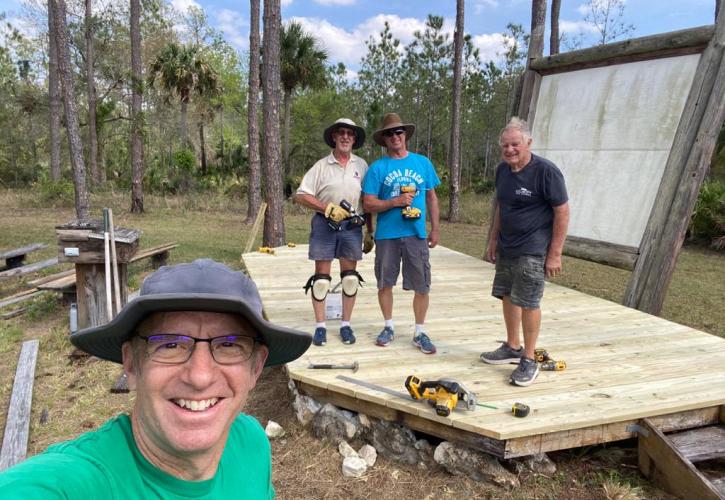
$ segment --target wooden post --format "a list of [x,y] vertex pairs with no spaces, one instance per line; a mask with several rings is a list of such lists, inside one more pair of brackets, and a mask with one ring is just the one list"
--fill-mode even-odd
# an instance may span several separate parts
[[640,247],[640,253],[626,290],[623,304],[653,314],[660,313],[697,197],[711,158],[718,134],[725,120],[725,16],[719,16],[712,39],[701,56],[687,101],[677,129],[670,154],[667,161],[658,193]]
[[526,69],[523,76],[523,84],[517,111],[517,116],[528,121],[533,96],[535,92],[535,88],[540,81],[540,75],[531,69],[531,63],[534,59],[539,58],[543,55],[545,24],[546,20],[547,0],[532,0],[532,11],[531,34]]

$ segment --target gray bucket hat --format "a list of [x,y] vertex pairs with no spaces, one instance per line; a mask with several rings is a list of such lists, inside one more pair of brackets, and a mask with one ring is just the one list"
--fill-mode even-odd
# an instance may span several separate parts
[[326,129],[323,134],[324,142],[330,147],[334,149],[336,144],[332,138],[332,133],[339,128],[348,128],[353,130],[355,134],[355,141],[351,149],[358,149],[363,146],[366,138],[365,130],[361,127],[355,124],[355,122],[347,118],[340,118]]
[[78,348],[100,358],[118,363],[122,362],[122,344],[135,335],[138,326],[146,317],[155,312],[188,311],[220,312],[240,315],[250,323],[269,350],[265,366],[280,365],[296,359],[306,351],[312,340],[309,334],[296,330],[272,324],[263,318],[261,298],[254,282],[247,276],[211,259],[199,259],[194,262],[162,267],[145,279],[142,285],[139,297],[129,302],[113,320],[103,325],[84,329],[72,334],[70,340]]

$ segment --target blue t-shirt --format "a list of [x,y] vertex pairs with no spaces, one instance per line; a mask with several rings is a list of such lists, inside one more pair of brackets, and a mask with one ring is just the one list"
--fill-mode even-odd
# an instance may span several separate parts
[[363,182],[363,193],[373,195],[382,201],[394,198],[401,194],[401,186],[415,185],[417,190],[411,207],[421,209],[421,217],[417,219],[404,219],[401,214],[402,206],[378,213],[375,239],[391,239],[414,236],[423,239],[427,238],[426,221],[426,195],[428,190],[435,189],[440,183],[433,164],[424,156],[409,152],[405,158],[395,159],[385,156],[373,163],[369,168]]
[[568,201],[567,191],[562,173],[551,161],[532,154],[532,160],[521,170],[514,173],[505,161],[498,165],[496,173],[496,194],[499,208],[500,222],[500,230],[498,240],[498,252],[504,257],[517,257],[523,255],[546,256],[551,239],[553,224],[553,207],[560,206]]
[[238,498],[267,500],[275,497],[271,479],[271,463],[270,444],[264,431],[255,418],[241,413],[233,422],[216,473],[210,480],[188,481],[177,478],[151,464],[137,448],[129,417],[125,414],[111,419],[98,429],[84,434],[73,440],[51,446],[44,452],[16,465],[0,474],[0,498],[18,500],[80,499],[85,500],[157,499],[162,500]]

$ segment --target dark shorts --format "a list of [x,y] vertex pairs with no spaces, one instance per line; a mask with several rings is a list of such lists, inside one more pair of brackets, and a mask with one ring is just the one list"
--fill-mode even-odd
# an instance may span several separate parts
[[431,280],[431,270],[429,258],[428,240],[415,237],[407,237],[403,238],[376,240],[375,273],[378,289],[396,286],[402,260],[403,289],[425,294],[429,293]]
[[544,266],[546,257],[526,255],[512,258],[504,258],[497,254],[496,269],[492,290],[492,295],[500,299],[505,296],[509,296],[511,303],[518,306],[529,309],[538,309],[543,295],[545,273]]
[[341,222],[341,231],[336,231],[329,227],[324,216],[318,213],[313,216],[311,223],[311,231],[310,235],[308,256],[310,260],[321,261],[330,261],[336,259],[344,259],[354,261],[358,261],[362,259],[362,227],[350,224],[346,221]]

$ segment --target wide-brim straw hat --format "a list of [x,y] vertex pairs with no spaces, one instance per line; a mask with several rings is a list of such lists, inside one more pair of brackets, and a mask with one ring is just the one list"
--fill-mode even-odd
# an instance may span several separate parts
[[415,131],[415,124],[403,124],[397,113],[388,113],[384,116],[382,128],[374,132],[373,137],[374,140],[379,146],[386,147],[383,136],[384,132],[391,129],[404,128],[406,132],[406,140],[409,140],[413,135]]
[[331,134],[339,128],[348,128],[353,130],[355,134],[355,141],[351,149],[358,149],[363,146],[366,138],[365,130],[361,127],[355,124],[355,122],[347,118],[341,118],[336,121],[324,131],[323,136],[325,143],[330,147],[334,149],[336,146]]
[[84,351],[100,358],[118,363],[122,363],[122,345],[136,334],[139,324],[147,317],[156,312],[187,311],[198,311],[234,314],[245,318],[257,333],[261,342],[266,345],[269,351],[265,366],[284,364],[301,356],[311,344],[312,338],[307,333],[270,323],[263,315],[261,298],[254,282],[246,275],[210,259],[199,259],[194,262],[162,267],[143,281],[139,297],[129,302],[113,320],[103,325],[87,328],[72,334],[70,338],[72,344]]

